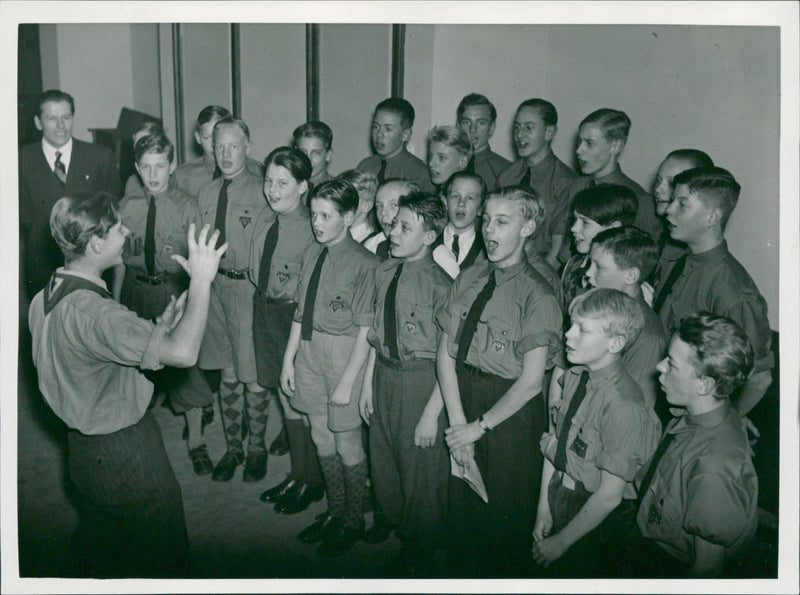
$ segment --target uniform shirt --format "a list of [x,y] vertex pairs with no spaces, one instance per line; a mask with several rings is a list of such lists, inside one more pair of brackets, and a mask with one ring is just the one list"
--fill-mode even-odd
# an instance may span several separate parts
[[390,359],[390,353],[385,343],[384,308],[387,291],[398,266],[404,262],[403,270],[398,281],[395,304],[398,351],[401,360],[418,359],[435,359],[438,347],[440,328],[446,325],[445,308],[451,285],[451,278],[440,268],[435,265],[430,253],[417,261],[405,262],[395,258],[379,263],[375,273],[375,315],[367,339],[380,355]]
[[[431,181],[427,165],[420,159],[413,155],[404,147],[399,154],[392,158],[387,160],[384,178],[386,180],[393,178],[411,179],[418,183],[422,191],[430,193],[434,192],[434,186]],[[381,167],[382,156],[374,155],[361,160],[356,169],[360,171],[377,175]]]
[[448,333],[448,353],[456,358],[462,327],[472,304],[487,282],[491,270],[495,271],[496,288],[481,315],[466,358],[466,363],[489,373],[508,379],[517,379],[522,374],[524,354],[539,347],[546,347],[547,355],[546,369],[552,367],[561,342],[562,316],[556,298],[544,279],[529,264],[523,256],[521,262],[504,269],[498,268],[486,260],[479,260],[472,266],[462,271],[453,283],[448,300],[444,331]]
[[329,173],[326,168],[319,176],[315,177],[317,178],[312,177],[309,181],[312,187],[316,187],[325,182],[335,179],[335,177]]
[[[269,216],[272,210],[268,207],[262,191],[263,180],[245,168],[234,177],[227,190],[228,200],[226,215],[226,239],[229,247],[219,264],[223,270],[249,270],[252,238],[256,227],[255,222],[261,218],[268,220],[270,225],[275,215]],[[219,194],[224,178],[220,177],[212,181],[201,189],[198,200],[202,222],[214,228]],[[270,213],[263,213],[266,209]]]
[[[278,241],[272,256],[266,297],[280,300],[295,300],[299,281],[303,254],[306,248],[315,241],[309,218],[309,212],[302,199],[294,210],[277,216],[277,223],[279,227]],[[272,210],[267,208],[256,223],[256,230],[253,235],[250,265],[250,278],[258,288],[261,258],[267,233],[272,225],[275,217]]]
[[[535,244],[538,251],[546,255],[550,248],[552,235],[560,235],[570,237],[567,231],[570,212],[570,202],[573,195],[573,186],[578,175],[551,152],[540,162],[531,168],[531,186],[543,202],[546,210],[544,222],[536,232],[535,239]],[[528,166],[527,160],[519,159],[502,172],[498,180],[498,187],[517,185],[524,176]]]
[[555,269],[548,263],[536,249],[534,243],[529,238],[525,245],[525,252],[527,259],[530,264],[547,282],[550,287],[553,291],[559,303],[562,304],[562,294],[561,281],[559,276]]
[[[156,370],[162,367],[159,362],[160,344],[167,327],[153,325],[110,298],[106,298],[91,290],[79,289],[67,295],[45,316],[43,290],[33,298],[29,312],[29,323],[33,340],[33,359],[37,369],[40,390],[53,411],[70,427],[88,435],[111,433],[138,423],[146,411],[152,396],[153,386],[137,368]],[[106,285],[100,278],[60,268],[57,273],[85,278],[106,290]]]
[[662,229],[662,225],[657,216],[655,210],[655,205],[652,196],[638,184],[622,172],[618,163],[615,168],[611,173],[604,177],[595,179],[595,184],[607,184],[620,185],[631,189],[636,195],[638,203],[638,208],[634,224],[638,228],[650,234],[655,241],[658,237]]
[[[216,166],[214,161],[208,163],[202,156],[192,161],[185,163],[177,167],[173,175],[179,188],[191,196],[197,197],[202,187],[208,184],[213,180],[213,176]],[[247,170],[261,178],[263,184],[264,171],[263,165],[259,162],[251,158],[247,158],[246,163]]]
[[[181,273],[184,269],[171,257],[174,253],[188,258],[188,242],[187,238],[189,225],[194,222],[198,234],[201,227],[199,210],[195,200],[175,186],[170,186],[163,194],[155,196],[156,212],[155,243],[155,274],[165,273],[172,274]],[[149,199],[141,194],[134,194],[123,198],[120,204],[120,218],[125,226],[130,230],[123,253],[123,260],[127,266],[137,269],[143,274],[147,274],[144,257],[144,247]]]
[[[336,245],[328,247],[328,252],[322,268],[315,303],[313,317],[313,331],[335,335],[357,336],[359,327],[369,327],[372,323],[374,315],[374,274],[378,261],[377,257],[355,241],[350,235],[346,234],[345,238]],[[315,242],[307,247],[303,255],[300,282],[295,300],[298,304],[294,319],[297,323],[302,322],[307,288],[318,257],[324,246]]]
[[[730,318],[742,327],[748,335],[754,350],[754,372],[771,369],[774,363],[771,351],[771,336],[766,303],[752,279],[744,268],[728,251],[727,244],[724,240],[719,246],[702,253],[688,255],[684,270],[673,286],[659,312],[666,331],[670,334],[675,331],[682,321],[699,310],[707,310]],[[659,284],[654,295],[659,294],[675,263],[667,263],[662,270]]]
[[[585,398],[574,415],[569,429],[566,452],[566,473],[576,482],[581,481],[588,492],[592,493],[599,489],[602,470],[626,480],[622,498],[634,500],[636,496],[633,481],[638,471],[649,461],[657,446],[661,431],[660,423],[653,412],[645,406],[641,390],[617,360],[602,369],[589,372]],[[544,433],[540,442],[543,454],[549,461],[554,462],[559,437],[563,429],[564,418],[585,366],[573,366],[567,370],[559,381],[563,387],[561,399],[551,404],[554,431]]]
[[[695,559],[693,536],[697,535],[708,542],[725,547],[727,557],[740,552],[757,530],[758,481],[752,462],[752,452],[739,415],[726,398],[720,407],[699,415],[687,414],[670,422],[665,432],[675,436],[660,461],[647,492],[643,494],[637,517],[637,523],[643,536],[653,540],[673,556],[690,563]],[[640,471],[637,483],[641,483],[647,467]]]
[[622,356],[622,363],[626,370],[642,389],[647,407],[653,407],[655,402],[656,378],[656,365],[666,356],[668,339],[660,318],[645,301],[641,296],[637,301],[643,313],[645,323],[642,330],[634,341],[627,347]]
[[499,177],[502,172],[511,165],[511,162],[491,150],[488,144],[483,150],[474,154],[473,159],[473,171],[483,179],[490,193],[500,186],[498,182]]
[[[144,196],[145,192],[142,182],[138,174],[135,173],[130,175],[126,181],[124,191],[123,197],[137,196],[140,197]],[[169,181],[171,185],[174,181],[174,173]]]

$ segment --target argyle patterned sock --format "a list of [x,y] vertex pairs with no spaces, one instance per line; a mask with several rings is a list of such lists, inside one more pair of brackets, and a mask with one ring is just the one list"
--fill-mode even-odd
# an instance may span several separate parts
[[319,457],[321,467],[325,482],[327,494],[329,512],[333,518],[345,519],[346,507],[345,482],[343,470],[344,466],[338,453],[332,456]]
[[249,429],[248,451],[253,450],[266,450],[265,438],[265,434],[268,417],[269,395],[269,390],[254,392],[245,390],[245,397]]
[[243,419],[244,401],[244,386],[237,382],[233,383],[222,382],[219,391],[220,397],[221,415],[224,427],[228,450],[243,451],[243,446],[241,435]]
[[363,510],[366,491],[367,463],[365,459],[354,466],[343,465],[346,500],[346,512],[345,521],[348,526],[354,529],[359,530],[363,529],[364,523],[364,517]]

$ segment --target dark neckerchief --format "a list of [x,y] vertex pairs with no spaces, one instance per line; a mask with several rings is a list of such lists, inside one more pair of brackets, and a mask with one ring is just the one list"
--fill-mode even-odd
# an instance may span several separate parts
[[[91,281],[84,278],[72,275],[67,275],[56,272],[51,278],[44,290],[44,309],[45,315],[49,314],[63,299],[73,292],[79,290],[86,290],[93,291],[105,298],[112,298],[111,294],[106,290]],[[56,286],[56,279],[61,279],[61,283]]]

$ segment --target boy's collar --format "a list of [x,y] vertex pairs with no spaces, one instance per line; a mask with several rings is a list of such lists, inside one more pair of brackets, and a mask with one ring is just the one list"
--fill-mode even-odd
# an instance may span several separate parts
[[595,370],[590,370],[585,366],[582,367],[589,372],[589,379],[593,384],[597,384],[605,382],[609,378],[617,374],[621,367],[621,356],[618,354],[610,363],[603,367]]

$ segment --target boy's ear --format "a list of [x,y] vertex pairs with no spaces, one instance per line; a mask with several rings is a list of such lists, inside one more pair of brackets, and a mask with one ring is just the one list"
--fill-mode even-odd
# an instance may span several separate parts
[[326,163],[330,163],[331,160],[333,156],[333,149],[332,147],[326,151],[326,155],[325,160]]
[[[142,177],[142,173],[138,162],[135,162],[135,167],[136,171],[140,177]],[[171,172],[172,174],[172,170],[171,168]]]
[[611,151],[614,156],[618,156],[622,151],[625,145],[624,141],[620,139],[615,140],[611,141]]
[[608,347],[608,351],[612,353],[617,354],[621,352],[624,348],[626,344],[625,338],[621,335],[614,335],[609,338]]
[[641,270],[637,267],[630,267],[624,271],[624,280],[627,285],[634,285],[638,284],[641,278]]
[[708,376],[700,376],[697,380],[697,392],[699,396],[714,396],[716,393],[716,381],[712,378]]
[[252,146],[250,141],[247,141],[245,145],[245,153],[248,157],[249,156],[251,147]]
[[104,242],[103,239],[96,235],[93,235],[90,240],[87,249],[91,249],[95,254],[101,254]]
[[557,131],[557,126],[555,125],[550,125],[552,126],[547,126],[545,132],[545,140],[549,142],[553,139]]
[[459,166],[460,170],[462,170],[466,168],[469,162],[469,158],[465,155],[461,155],[459,159]]
[[525,238],[532,236],[536,229],[536,222],[532,219],[526,219],[522,226],[520,235]]
[[346,226],[349,227],[351,226],[354,220],[355,216],[355,211],[348,211],[343,214],[343,218]]
[[490,137],[494,134],[496,127],[496,120],[490,124],[489,129],[488,136]]
[[402,140],[405,145],[406,142],[407,144],[410,139],[412,132],[412,127],[408,127],[403,130],[402,135]]
[[172,175],[176,169],[177,165],[177,163],[173,158],[173,160],[170,164],[170,175]]
[[195,140],[198,145],[202,145],[200,135],[198,131],[194,131],[193,135]]
[[307,192],[308,188],[308,182],[304,180],[297,186],[301,195],[305,194]]
[[722,219],[722,210],[717,207],[708,208],[708,212],[706,220],[708,227],[713,227],[717,225],[721,225]]
[[425,232],[423,239],[423,244],[426,246],[431,246],[435,242],[438,235],[434,229],[430,229]]
[[38,115],[35,115],[34,118],[34,122],[37,129],[37,130],[42,131],[42,126],[41,121]]

